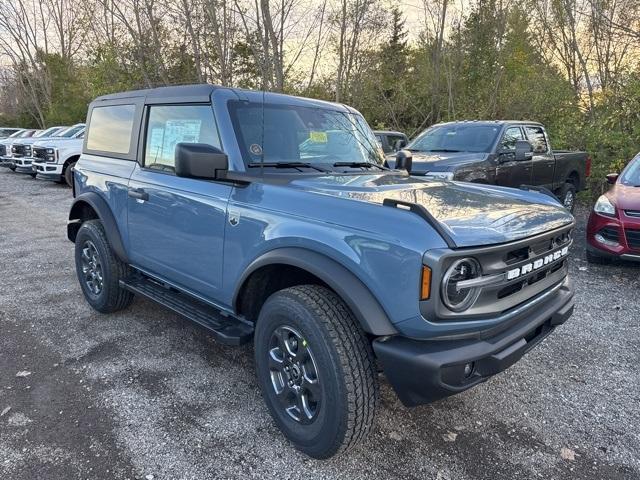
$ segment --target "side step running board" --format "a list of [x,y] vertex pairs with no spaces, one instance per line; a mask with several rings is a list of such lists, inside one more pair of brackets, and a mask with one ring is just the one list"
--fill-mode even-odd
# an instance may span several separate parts
[[218,310],[188,295],[167,287],[161,284],[141,275],[133,275],[119,282],[121,287],[135,294],[144,296],[187,318],[209,330],[219,342],[228,345],[241,345],[251,340],[254,329],[252,323],[229,316],[225,316]]

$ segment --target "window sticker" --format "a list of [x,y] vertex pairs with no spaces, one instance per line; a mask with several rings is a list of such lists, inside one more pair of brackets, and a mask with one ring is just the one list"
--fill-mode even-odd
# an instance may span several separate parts
[[327,133],[326,132],[314,131],[310,131],[309,133],[309,137],[312,142],[317,143],[327,143],[328,141]]
[[153,158],[155,163],[161,158],[162,152],[163,141],[164,133],[164,128],[153,128],[150,135],[147,158]]
[[197,120],[168,120],[165,125],[163,144],[162,150],[165,156],[169,155],[173,158],[176,144],[181,142],[190,143],[196,143],[199,141],[201,125],[201,120]]

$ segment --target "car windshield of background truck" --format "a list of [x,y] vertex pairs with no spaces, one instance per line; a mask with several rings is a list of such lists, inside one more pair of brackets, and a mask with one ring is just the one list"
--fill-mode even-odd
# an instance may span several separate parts
[[621,178],[620,182],[624,185],[638,187],[640,187],[640,154],[638,154],[629,164],[623,172]]
[[342,111],[319,108],[284,105],[241,102],[230,102],[229,107],[235,131],[246,163],[252,165],[261,163],[300,162],[330,169],[336,162],[370,163],[381,165],[384,159],[382,151],[371,130],[360,115]]
[[437,125],[428,129],[406,147],[409,151],[430,152],[489,152],[500,130],[500,126],[496,125],[449,124],[445,125]]

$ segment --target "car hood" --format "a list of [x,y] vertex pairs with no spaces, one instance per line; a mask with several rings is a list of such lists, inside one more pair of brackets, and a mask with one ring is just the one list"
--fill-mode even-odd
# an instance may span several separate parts
[[59,138],[54,137],[42,140],[40,139],[33,143],[33,146],[36,147],[53,148],[61,146],[70,146],[74,144],[73,142],[81,145],[83,143],[83,139],[63,138]]
[[532,236],[573,223],[574,217],[554,199],[541,193],[508,188],[457,182],[446,182],[407,176],[399,173],[395,174],[345,176],[333,175],[295,179],[289,185],[315,193],[381,205],[385,199],[394,199],[419,204],[426,208],[450,235],[458,247],[466,247],[499,244]]
[[[431,153],[423,152],[412,152],[412,173],[416,174],[425,173],[431,171],[447,171],[457,166],[479,162],[486,160],[489,154],[484,152],[435,152]],[[395,156],[391,156],[386,159],[391,168],[395,168]]]
[[628,186],[618,183],[609,191],[608,195],[617,208],[625,210],[640,210],[640,187]]

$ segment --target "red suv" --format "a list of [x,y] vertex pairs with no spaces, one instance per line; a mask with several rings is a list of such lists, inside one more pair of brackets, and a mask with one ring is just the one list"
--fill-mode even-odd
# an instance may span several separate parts
[[626,167],[621,174],[607,174],[607,181],[614,186],[598,199],[589,218],[587,229],[587,260],[596,263],[601,263],[608,258],[618,258],[640,262],[640,152]]

